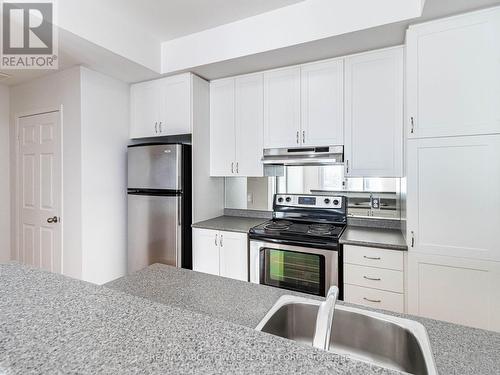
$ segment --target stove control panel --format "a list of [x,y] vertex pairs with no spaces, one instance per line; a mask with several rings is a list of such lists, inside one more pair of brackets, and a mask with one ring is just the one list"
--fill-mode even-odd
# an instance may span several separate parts
[[341,209],[343,200],[342,201],[342,197],[336,196],[325,196],[303,195],[297,195],[277,194],[275,198],[275,204],[278,206],[301,207],[308,208],[328,208]]

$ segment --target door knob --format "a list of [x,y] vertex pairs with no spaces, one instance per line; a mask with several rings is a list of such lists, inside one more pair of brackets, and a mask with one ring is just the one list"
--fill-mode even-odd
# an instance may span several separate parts
[[55,216],[51,218],[48,218],[47,221],[49,223],[56,223],[58,222],[58,218],[59,217]]

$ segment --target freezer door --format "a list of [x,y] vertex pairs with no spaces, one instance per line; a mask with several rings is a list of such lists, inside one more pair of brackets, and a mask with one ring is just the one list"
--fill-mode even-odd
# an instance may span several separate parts
[[161,263],[173,266],[181,267],[182,253],[182,247],[181,196],[157,196],[134,194],[128,194],[128,273],[134,272],[155,263]]
[[182,190],[182,145],[174,144],[172,145],[154,145],[134,146],[128,147],[128,189],[134,189],[169,190]]

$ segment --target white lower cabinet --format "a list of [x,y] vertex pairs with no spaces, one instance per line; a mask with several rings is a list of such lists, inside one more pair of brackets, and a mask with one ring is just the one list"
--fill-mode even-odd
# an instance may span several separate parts
[[203,229],[193,229],[193,270],[205,273],[216,275],[220,274],[219,262],[220,254],[220,249],[218,241],[218,231],[207,230]]
[[410,251],[408,255],[408,313],[426,317],[479,328],[500,331],[500,293],[498,287],[500,283],[500,263],[452,257],[424,254]]
[[239,233],[195,228],[193,231],[193,270],[196,271],[230,278],[244,281],[248,281],[248,242],[246,233]]
[[220,232],[220,257],[219,262],[220,276],[226,277],[243,281],[248,281],[248,255],[247,236],[246,234],[230,232]]
[[344,293],[345,297],[345,301],[350,303],[367,306],[371,307],[400,313],[404,313],[404,295],[400,293],[389,292],[385,291],[352,285],[345,285]]
[[403,252],[399,251],[348,245],[344,245],[344,301],[350,303],[372,307],[401,313],[405,312],[405,261]]

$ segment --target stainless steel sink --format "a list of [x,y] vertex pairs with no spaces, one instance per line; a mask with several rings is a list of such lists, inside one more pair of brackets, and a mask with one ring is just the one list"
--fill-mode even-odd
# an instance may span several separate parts
[[[336,305],[334,313],[329,351],[349,356],[362,361],[388,368],[414,374],[422,374],[435,375],[437,372],[426,329],[420,323],[410,320],[341,305]],[[282,296],[255,329],[257,330],[306,344],[311,346],[314,338],[317,314],[321,301],[291,296]]]

